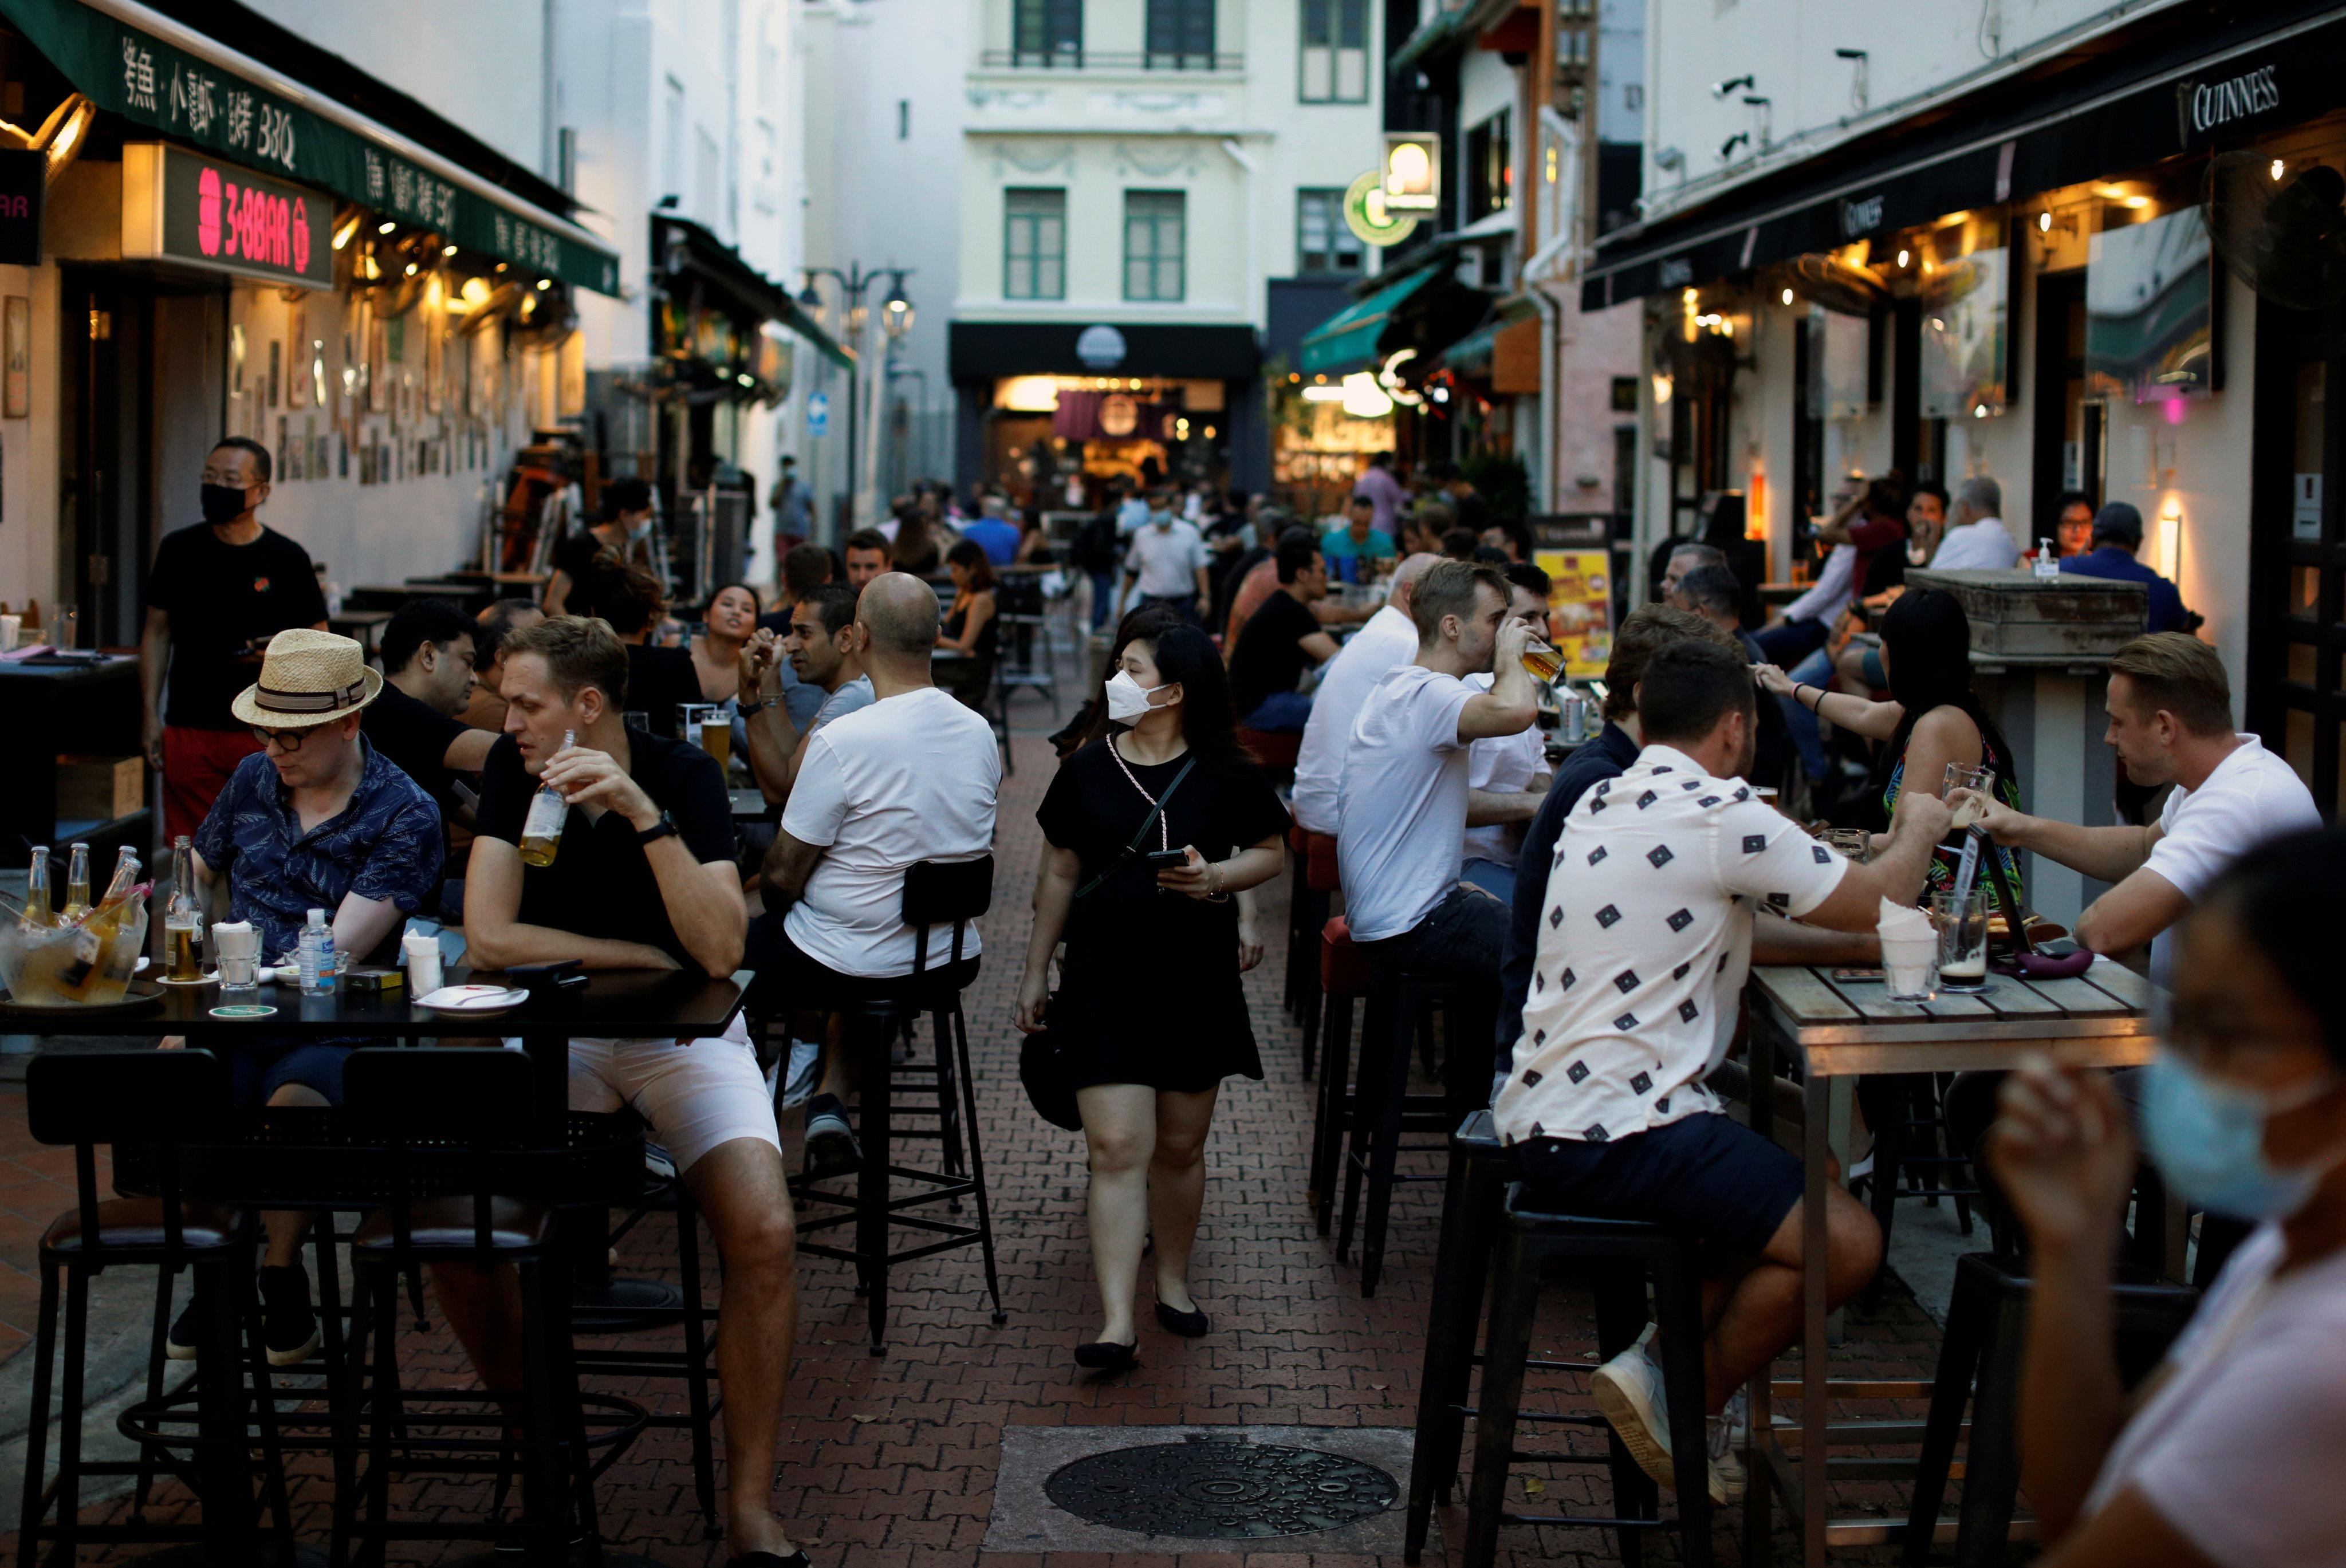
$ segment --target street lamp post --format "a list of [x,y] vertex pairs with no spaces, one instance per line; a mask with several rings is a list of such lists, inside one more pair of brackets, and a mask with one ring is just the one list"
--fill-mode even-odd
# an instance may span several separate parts
[[915,311],[903,286],[911,269],[881,268],[868,270],[852,262],[847,271],[823,267],[801,269],[807,280],[798,300],[821,323],[825,315],[823,301],[813,280],[827,276],[838,285],[843,305],[843,341],[857,361],[851,377],[848,435],[849,471],[854,477],[853,518],[858,528],[876,524],[880,509],[877,456],[886,378],[883,354],[872,336],[872,321],[865,301],[868,290],[884,277],[890,283],[876,324],[886,341],[897,341],[911,330]]

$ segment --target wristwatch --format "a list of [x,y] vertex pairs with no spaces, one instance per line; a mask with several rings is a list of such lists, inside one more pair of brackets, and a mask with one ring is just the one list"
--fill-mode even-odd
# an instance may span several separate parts
[[779,702],[780,697],[767,697],[762,696],[753,700],[737,702],[737,716],[746,718]]
[[678,834],[679,830],[670,813],[663,809],[656,823],[638,832],[638,841],[640,846],[647,847],[659,839]]

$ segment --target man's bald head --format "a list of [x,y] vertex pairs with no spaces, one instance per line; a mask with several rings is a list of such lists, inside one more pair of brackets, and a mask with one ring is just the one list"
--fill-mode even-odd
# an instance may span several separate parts
[[860,590],[855,622],[866,629],[872,650],[884,657],[926,658],[935,644],[939,619],[937,598],[933,589],[920,578],[905,573],[889,572],[873,577]]
[[1415,584],[1429,571],[1442,561],[1443,556],[1431,553],[1417,553],[1405,558],[1395,570],[1389,589],[1388,604],[1403,615],[1409,614]]

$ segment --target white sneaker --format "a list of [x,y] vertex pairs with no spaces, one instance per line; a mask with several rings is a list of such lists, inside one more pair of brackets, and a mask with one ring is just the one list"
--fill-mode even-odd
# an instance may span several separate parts
[[[1651,1324],[1630,1349],[1601,1366],[1592,1377],[1592,1389],[1599,1409],[1643,1471],[1664,1491],[1675,1491],[1676,1478],[1668,1420],[1664,1375],[1648,1350],[1656,1329]],[[1745,1482],[1739,1458],[1724,1466],[1719,1457],[1725,1452],[1726,1417],[1711,1418],[1708,1446],[1708,1492],[1713,1505],[1725,1505],[1740,1498]]]
[[1707,1436],[1712,1502],[1722,1505],[1741,1500],[1749,1480],[1742,1454],[1749,1441],[1748,1396],[1739,1389],[1720,1414],[1707,1418]]

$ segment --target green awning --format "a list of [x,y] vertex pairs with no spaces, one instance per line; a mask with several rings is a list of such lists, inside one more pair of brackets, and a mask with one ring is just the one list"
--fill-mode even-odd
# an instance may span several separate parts
[[619,293],[619,254],[597,235],[194,29],[128,0],[0,0],[0,15],[23,32],[73,86],[106,111],[218,156],[330,191],[352,202],[436,233],[460,248],[487,253],[541,275],[615,297]]
[[1304,336],[1300,345],[1301,372],[1308,374],[1339,374],[1370,368],[1376,362],[1378,341],[1394,309],[1442,273],[1440,268],[1423,268],[1404,280],[1349,305]]
[[[856,360],[814,321],[784,287],[764,276],[699,223],[665,212],[655,212],[651,227],[651,247],[656,267],[669,279],[690,275],[716,294],[736,317],[780,322],[809,342],[819,353],[842,369],[853,371]],[[657,334],[660,324],[656,315],[653,328]]]
[[1496,338],[1508,328],[1536,314],[1538,309],[1526,298],[1520,298],[1503,306],[1493,319],[1441,351],[1438,364],[1459,374],[1471,374],[1488,369],[1494,354]]
[[1454,8],[1439,11],[1421,24],[1392,56],[1388,67],[1389,75],[1398,75],[1415,66],[1417,63],[1455,36],[1465,31],[1474,8],[1470,0],[1462,0]]

